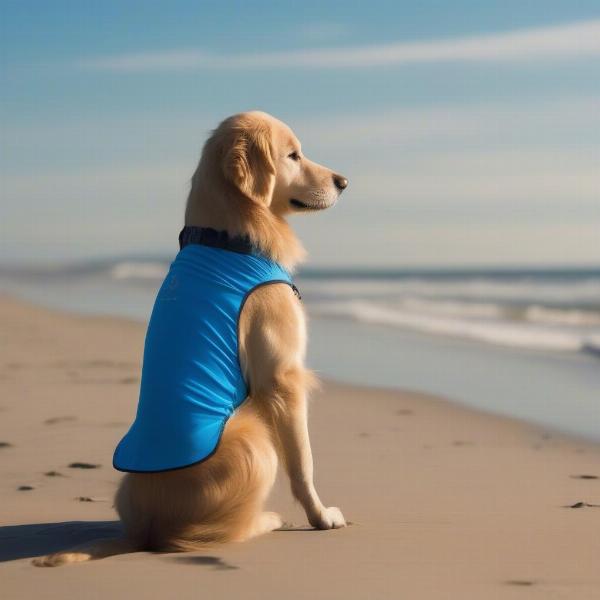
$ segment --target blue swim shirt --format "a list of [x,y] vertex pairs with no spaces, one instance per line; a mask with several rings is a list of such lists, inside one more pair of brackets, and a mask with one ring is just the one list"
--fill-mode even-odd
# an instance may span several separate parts
[[131,472],[158,472],[191,466],[211,456],[216,450],[227,420],[246,398],[248,391],[240,366],[238,350],[238,332],[239,318],[245,301],[251,292],[261,285],[281,283],[294,287],[289,273],[281,266],[247,247],[245,238],[228,238],[226,234],[212,230],[186,227],[183,232],[182,248],[172,263],[156,298],[146,336],[139,400],[135,421],[115,450],[113,464],[115,470]]

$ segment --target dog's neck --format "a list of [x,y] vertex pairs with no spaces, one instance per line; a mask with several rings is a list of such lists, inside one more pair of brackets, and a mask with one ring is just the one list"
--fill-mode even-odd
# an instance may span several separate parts
[[194,175],[185,213],[185,225],[209,228],[219,231],[226,231],[229,236],[247,237],[256,248],[265,256],[292,271],[305,258],[305,250],[288,223],[284,218],[271,212],[268,207],[248,199],[232,185],[227,182],[214,181],[208,186],[200,168]]

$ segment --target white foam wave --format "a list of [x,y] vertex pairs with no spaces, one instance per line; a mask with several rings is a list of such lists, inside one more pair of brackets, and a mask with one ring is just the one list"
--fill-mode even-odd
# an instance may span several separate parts
[[393,296],[402,297],[407,296],[434,299],[467,299],[474,302],[510,302],[571,305],[588,304],[595,306],[600,305],[600,278],[596,277],[583,278],[575,281],[571,280],[520,278],[506,280],[487,278],[474,278],[470,277],[451,279],[409,277],[401,279],[373,280],[366,279],[306,280],[301,283],[305,291],[313,290],[321,295],[332,297],[376,298]]
[[113,279],[120,280],[142,279],[143,280],[159,280],[165,277],[168,268],[166,264],[161,262],[145,261],[126,261],[115,264],[110,270],[110,275]]
[[531,322],[544,323],[550,323],[562,325],[587,326],[600,325],[600,312],[596,311],[571,309],[570,310],[550,308],[537,305],[532,305],[525,310],[525,318]]
[[503,316],[505,309],[500,305],[493,303],[487,303],[465,302],[446,300],[432,300],[414,297],[407,297],[400,300],[400,307],[408,311],[435,315],[456,316],[492,318],[499,318]]
[[581,351],[600,352],[600,331],[597,335],[585,330],[502,319],[463,318],[447,315],[437,315],[407,310],[396,307],[385,306],[366,301],[349,301],[347,302],[322,302],[311,306],[311,312],[317,315],[349,318],[368,323],[396,326],[437,335],[444,335],[476,340],[500,345],[538,350],[577,352]]

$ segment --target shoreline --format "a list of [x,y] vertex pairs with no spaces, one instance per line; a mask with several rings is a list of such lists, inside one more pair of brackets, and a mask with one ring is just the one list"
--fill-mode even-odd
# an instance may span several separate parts
[[[597,359],[590,356],[500,346],[467,339],[436,335],[405,329],[328,317],[312,313],[309,306],[308,364],[321,378],[330,381],[398,391],[414,390],[486,413],[517,419],[549,431],[600,444],[600,429],[597,425]],[[116,295],[97,289],[102,299],[94,300],[89,291],[83,294],[77,285],[70,296],[62,286],[60,295],[47,289],[37,288],[36,294],[22,290],[0,291],[0,295],[67,315],[125,319],[146,326],[154,299],[154,293]],[[435,378],[431,374],[431,365],[435,365]]]
[[[125,318],[75,315],[38,307],[0,294],[0,443],[0,494],[4,517],[0,531],[0,575],[7,598],[85,596],[124,598],[135,592],[144,597],[197,597],[199,584],[213,598],[338,598],[351,599],[405,597],[428,599],[560,598],[593,599],[600,594],[597,560],[600,548],[595,531],[600,506],[600,445],[509,417],[499,416],[428,394],[338,383],[327,380],[311,402],[310,427],[318,489],[325,503],[340,506],[352,525],[342,531],[311,531],[300,508],[292,501],[285,478],[280,476],[267,506],[295,526],[246,543],[212,547],[189,555],[137,553],[56,569],[37,569],[29,565],[30,557],[119,531],[111,500],[120,476],[109,464],[114,446],[131,422],[136,404],[145,325]],[[97,468],[69,467],[77,461]]]

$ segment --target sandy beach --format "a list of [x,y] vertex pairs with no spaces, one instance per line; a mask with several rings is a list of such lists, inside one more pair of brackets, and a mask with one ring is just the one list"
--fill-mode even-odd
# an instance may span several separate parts
[[111,502],[120,474],[111,468],[112,451],[133,417],[137,400],[144,325],[123,319],[71,315],[49,311],[4,296],[0,300],[0,595],[5,600],[32,598],[142,598],[363,599],[595,599],[600,597],[600,447],[520,422],[473,411],[421,393],[369,389],[327,382],[312,402],[310,420],[318,490],[326,504],[340,506],[351,525],[343,531],[312,531],[281,477],[268,504],[288,521],[287,528],[244,544],[219,545],[190,555],[134,553],[85,564],[52,569],[33,568],[30,558],[94,538],[113,535],[119,528]]

